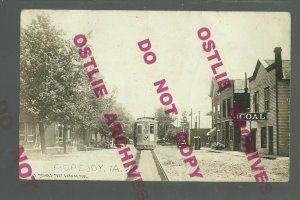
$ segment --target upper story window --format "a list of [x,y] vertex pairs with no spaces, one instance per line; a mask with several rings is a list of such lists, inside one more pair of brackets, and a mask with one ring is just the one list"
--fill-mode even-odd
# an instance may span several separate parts
[[231,109],[231,98],[230,98],[228,99],[227,100],[227,117],[231,116],[230,107]]
[[265,111],[269,111],[269,107],[270,95],[269,87],[265,88],[264,89],[264,107]]
[[222,104],[222,115],[224,119],[226,116],[227,108],[226,104],[226,100],[224,100]]
[[259,112],[259,92],[258,91],[254,93],[253,98],[253,108],[254,112]]

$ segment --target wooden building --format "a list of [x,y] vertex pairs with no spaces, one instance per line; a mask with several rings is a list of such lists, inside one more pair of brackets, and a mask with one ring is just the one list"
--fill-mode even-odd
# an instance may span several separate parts
[[249,79],[249,85],[251,96],[251,112],[267,113],[267,120],[261,120],[251,121],[251,139],[258,150],[259,153],[267,154],[288,156],[289,154],[290,131],[289,127],[290,123],[290,77],[291,73],[290,60],[281,60],[281,53],[282,49],[279,47],[274,48],[275,60],[266,60],[258,59],[253,75]]

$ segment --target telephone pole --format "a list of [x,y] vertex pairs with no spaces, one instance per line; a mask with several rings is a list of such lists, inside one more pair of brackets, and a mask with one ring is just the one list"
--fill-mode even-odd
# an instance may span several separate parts
[[192,128],[193,124],[192,117],[193,119],[192,115],[193,117],[192,109],[191,107],[191,114],[190,112],[191,120],[191,130]]
[[200,111],[198,111],[198,126],[200,130]]

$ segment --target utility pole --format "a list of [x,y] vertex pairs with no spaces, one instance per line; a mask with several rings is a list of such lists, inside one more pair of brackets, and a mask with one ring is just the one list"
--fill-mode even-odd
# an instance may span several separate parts
[[191,142],[191,137],[190,139],[191,135],[191,132],[193,124],[192,121],[193,116],[192,109],[191,107],[191,114],[190,112],[191,118],[191,123],[190,130],[188,134],[188,139],[189,143],[188,141],[189,145]]
[[198,121],[198,126],[200,130],[200,111],[198,111],[198,118],[199,116]]
[[192,109],[191,107],[191,114],[190,112],[191,120],[191,130],[192,128],[193,124],[192,117],[193,119],[192,115],[193,117]]

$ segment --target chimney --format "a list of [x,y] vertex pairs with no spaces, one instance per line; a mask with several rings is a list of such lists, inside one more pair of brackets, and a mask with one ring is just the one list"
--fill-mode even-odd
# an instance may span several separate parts
[[275,64],[276,74],[276,78],[279,80],[283,78],[282,65],[281,51],[282,51],[281,47],[276,47],[274,48],[275,58]]
[[244,92],[247,93],[248,93],[247,80],[247,72],[245,72],[245,85]]

